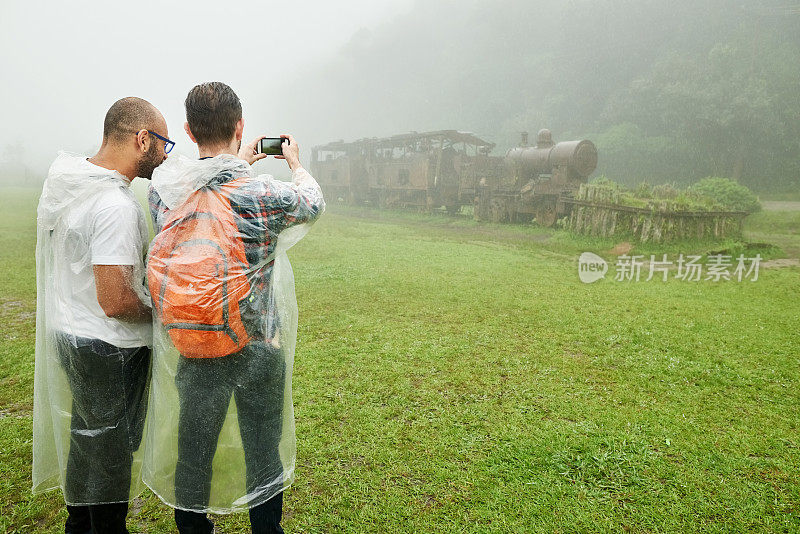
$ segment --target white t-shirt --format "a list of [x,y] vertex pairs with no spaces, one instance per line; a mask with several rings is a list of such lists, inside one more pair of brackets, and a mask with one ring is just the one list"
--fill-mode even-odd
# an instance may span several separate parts
[[[51,325],[56,329],[79,337],[99,339],[118,347],[127,348],[152,345],[152,327],[150,322],[134,323],[108,317],[99,305],[93,269],[93,265],[133,265],[135,276],[143,276],[143,259],[147,249],[148,237],[142,208],[127,190],[112,188],[97,193],[84,202],[76,202],[62,218],[60,223],[66,226],[66,250],[70,256],[69,260],[53,266],[56,279],[55,288],[56,308],[50,316]],[[98,172],[111,172],[97,166]],[[143,284],[143,280],[133,280],[134,284]]]

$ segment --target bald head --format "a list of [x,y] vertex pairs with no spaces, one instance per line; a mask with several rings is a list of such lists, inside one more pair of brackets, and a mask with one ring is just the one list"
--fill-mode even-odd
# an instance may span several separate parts
[[129,97],[118,100],[110,107],[105,118],[102,144],[97,154],[88,161],[106,168],[116,170],[131,180],[136,176],[148,179],[152,176],[153,170],[167,158],[168,129],[164,117],[154,106],[145,100],[135,97]]
[[164,118],[158,110],[146,100],[135,97],[126,97],[115,102],[109,109],[105,117],[103,136],[103,142],[119,143],[142,129],[161,131],[166,125]]

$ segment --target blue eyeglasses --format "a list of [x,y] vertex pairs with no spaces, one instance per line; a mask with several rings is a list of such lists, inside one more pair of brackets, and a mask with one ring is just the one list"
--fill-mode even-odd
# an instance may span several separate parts
[[[145,130],[150,134],[164,141],[165,145],[164,149],[166,154],[170,153],[170,151],[175,147],[175,142],[154,132],[150,130]],[[140,132],[136,132],[137,135]]]

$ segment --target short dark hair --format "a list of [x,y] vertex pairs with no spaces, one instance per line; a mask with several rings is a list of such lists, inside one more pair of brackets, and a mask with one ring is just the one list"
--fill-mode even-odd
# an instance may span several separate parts
[[188,94],[185,101],[186,118],[192,134],[199,145],[216,145],[228,143],[234,135],[237,122],[242,118],[242,108],[240,100],[234,91],[227,84],[220,82],[207,82],[195,86]]
[[105,117],[103,135],[104,142],[108,140],[115,141],[122,141],[128,136],[143,129],[152,129],[159,118],[160,114],[156,108],[146,100],[136,97],[126,97],[115,102],[108,110]]

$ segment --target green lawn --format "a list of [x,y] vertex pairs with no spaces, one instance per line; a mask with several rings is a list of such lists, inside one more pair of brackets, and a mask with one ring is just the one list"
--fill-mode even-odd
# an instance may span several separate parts
[[[800,532],[800,339],[800,268],[762,269],[757,282],[614,282],[612,276],[588,286],[577,280],[577,256],[586,249],[607,256],[615,242],[573,237],[565,232],[519,226],[480,225],[467,219],[333,207],[291,253],[301,315],[294,379],[298,448],[297,480],[284,498],[285,529],[295,532]],[[0,532],[62,532],[65,514],[59,493],[30,496],[31,427],[34,321],[35,192],[3,188],[0,221],[0,294],[3,325],[0,345]],[[634,253],[702,253],[719,250],[766,251],[771,258],[800,252],[797,214],[771,212],[748,219],[748,239],[769,243],[774,229],[780,248],[749,247],[740,243],[651,245],[634,249]],[[174,532],[171,511],[146,493],[129,516],[131,532]],[[216,517],[222,533],[248,532],[246,514]]]

